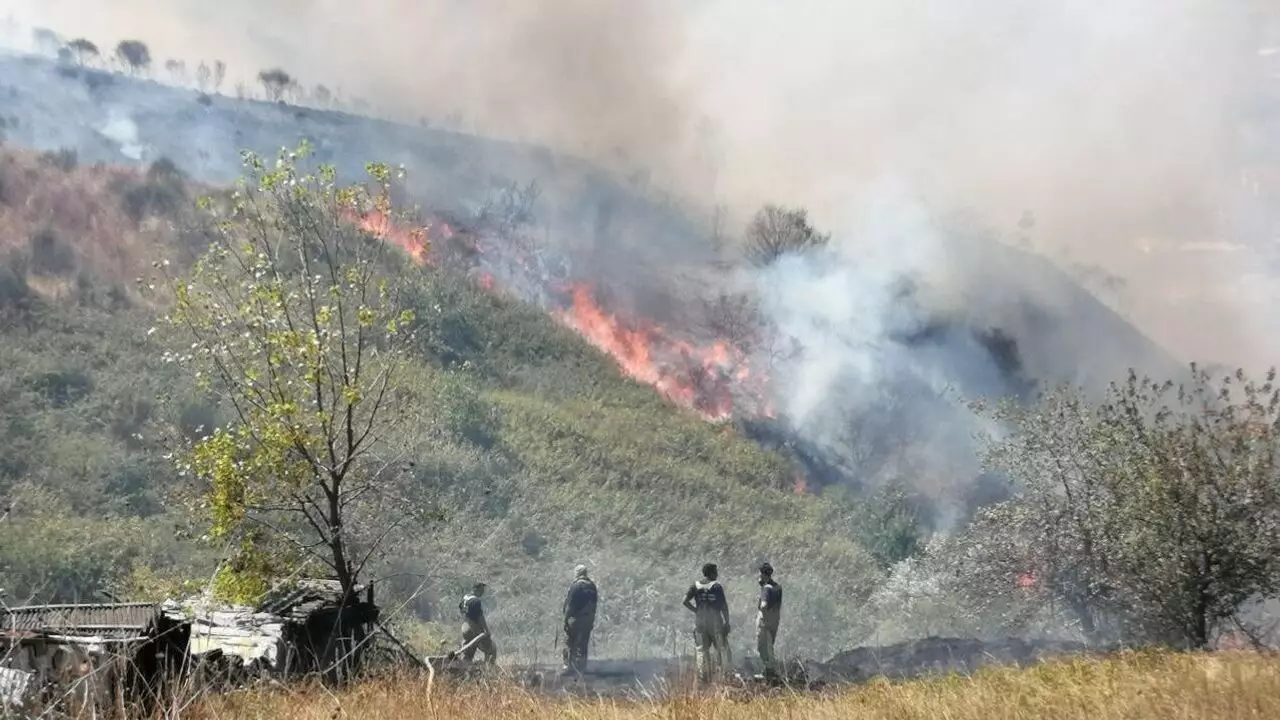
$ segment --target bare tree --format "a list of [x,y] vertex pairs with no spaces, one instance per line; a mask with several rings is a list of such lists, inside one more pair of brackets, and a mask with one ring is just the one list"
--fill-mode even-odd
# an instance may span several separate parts
[[225,79],[226,71],[226,66],[224,62],[220,60],[215,60],[213,70],[213,89],[215,93],[219,92],[222,84]]
[[322,108],[326,108],[330,107],[333,98],[332,93],[324,84],[317,84],[313,90],[312,95],[315,103]]
[[134,40],[125,40],[118,44],[116,50],[116,57],[129,72],[136,74],[146,71],[151,65],[151,55],[148,47],[140,41]]
[[92,42],[84,38],[78,38],[70,41],[67,45],[67,48],[72,54],[79,65],[85,65],[100,55],[99,48]]
[[475,216],[476,225],[506,235],[512,233],[516,228],[534,223],[534,207],[542,192],[535,180],[523,186],[513,182],[492,182],[487,189],[485,198]]
[[810,225],[806,210],[802,208],[790,208],[768,204],[757,212],[746,229],[744,251],[749,261],[760,267],[770,264],[783,255],[826,244],[830,240],[830,235],[820,233]]
[[56,55],[63,46],[61,38],[53,31],[47,28],[37,27],[32,30],[32,40],[37,52],[48,55]]
[[210,68],[203,60],[198,66],[195,72],[195,80],[197,88],[201,93],[205,93],[211,88],[212,72]]
[[257,78],[263,86],[268,99],[274,102],[279,102],[287,90],[296,84],[293,78],[286,72],[278,68],[260,71]]
[[186,67],[184,61],[175,59],[168,59],[165,64],[166,71],[168,72],[175,83],[182,85],[187,82]]

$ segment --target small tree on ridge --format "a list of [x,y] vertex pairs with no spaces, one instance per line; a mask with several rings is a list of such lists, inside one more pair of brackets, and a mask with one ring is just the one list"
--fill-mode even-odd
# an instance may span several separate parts
[[84,38],[78,38],[71,41],[66,45],[71,52],[79,65],[84,65],[98,57],[100,52],[96,44]]
[[140,41],[134,40],[126,40],[119,43],[116,49],[116,57],[128,71],[135,74],[146,71],[151,65],[151,55],[148,47]]
[[294,79],[286,72],[278,68],[261,71],[258,75],[258,80],[263,86],[269,100],[276,102],[281,100],[285,92],[295,85]]

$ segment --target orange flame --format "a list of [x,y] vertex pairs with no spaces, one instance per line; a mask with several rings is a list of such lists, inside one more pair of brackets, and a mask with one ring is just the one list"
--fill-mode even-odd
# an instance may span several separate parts
[[808,491],[808,486],[807,481],[802,474],[798,473],[794,475],[793,488],[793,492],[798,495],[805,495]]
[[[695,411],[711,421],[730,418],[734,411],[734,388],[761,387],[768,379],[763,373],[753,374],[741,352],[727,341],[719,340],[707,345],[698,345],[671,337],[660,325],[652,322],[625,322],[599,305],[590,286],[579,284],[568,287],[573,301],[569,308],[553,312],[558,320],[576,331],[596,347],[610,355],[626,375],[651,386],[672,402]],[[434,264],[428,234],[429,227],[439,240],[449,240],[455,233],[446,223],[425,227],[406,227],[398,224],[385,212],[376,210],[362,215],[351,213],[345,218],[374,237],[390,242],[403,249],[417,265]],[[477,268],[476,283],[488,291],[496,291],[496,279],[492,273]],[[756,398],[756,414],[773,418],[773,408],[760,398]],[[477,245],[471,250],[484,255],[484,248]],[[746,393],[750,398],[761,393]],[[517,260],[524,260],[517,252]]]
[[661,394],[676,404],[695,410],[708,419],[717,420],[728,418],[733,412],[732,380],[736,377],[748,377],[741,355],[725,341],[717,341],[709,346],[700,347],[688,342],[671,338],[660,325],[652,323],[626,323],[600,307],[589,285],[571,285],[572,304],[570,308],[557,312],[556,317],[598,348],[612,356],[624,373],[637,380],[652,386]]
[[384,212],[376,210],[360,216],[353,212],[348,212],[345,219],[376,238],[391,242],[403,250],[415,264],[424,265],[428,263],[428,252],[430,247],[426,227],[416,227],[408,228],[397,224]]

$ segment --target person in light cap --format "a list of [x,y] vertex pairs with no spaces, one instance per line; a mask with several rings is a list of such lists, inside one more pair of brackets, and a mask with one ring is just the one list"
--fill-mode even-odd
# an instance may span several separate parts
[[756,626],[757,642],[757,650],[764,668],[765,677],[771,680],[778,680],[779,670],[774,648],[780,622],[780,614],[782,602],[782,587],[773,579],[774,570],[770,563],[766,562],[759,567],[759,582],[761,589],[759,597]]
[[582,674],[586,669],[590,637],[593,630],[598,600],[598,590],[596,584],[588,575],[588,568],[584,565],[580,564],[575,567],[574,574],[575,578],[569,589],[563,606],[564,628],[566,639],[564,654],[564,671]]

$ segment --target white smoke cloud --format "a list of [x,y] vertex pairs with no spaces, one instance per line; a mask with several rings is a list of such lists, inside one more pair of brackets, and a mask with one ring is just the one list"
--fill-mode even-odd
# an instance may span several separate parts
[[868,391],[885,379],[886,363],[894,351],[887,341],[896,288],[905,277],[917,277],[936,265],[934,261],[943,248],[925,210],[900,184],[885,182],[870,193],[848,218],[844,230],[835,233],[829,246],[803,254],[784,256],[760,272],[756,280],[762,310],[776,333],[776,343],[787,356],[773,375],[786,415],[801,429],[820,421],[819,408],[834,396]]
[[108,112],[108,118],[96,129],[104,136],[119,145],[120,151],[124,156],[136,161],[142,161],[148,148],[140,141],[137,125],[126,112],[118,108],[111,108]]

